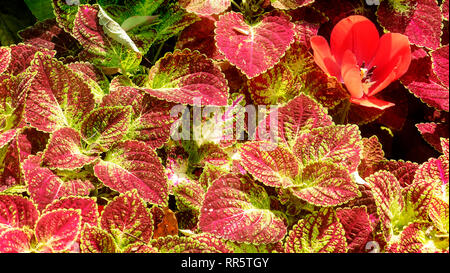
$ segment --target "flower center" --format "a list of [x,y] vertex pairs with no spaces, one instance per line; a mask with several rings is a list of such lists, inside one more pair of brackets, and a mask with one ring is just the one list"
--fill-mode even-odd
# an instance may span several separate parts
[[368,90],[375,82],[371,80],[374,70],[377,67],[375,66],[368,68],[365,67],[365,62],[363,62],[360,68],[360,75],[364,90],[365,94],[369,94]]

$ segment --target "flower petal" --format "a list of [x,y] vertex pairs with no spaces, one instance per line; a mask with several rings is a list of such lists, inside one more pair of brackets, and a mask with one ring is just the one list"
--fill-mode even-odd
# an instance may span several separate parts
[[384,110],[395,105],[394,103],[389,102],[378,99],[374,97],[369,97],[365,96],[362,98],[350,98],[350,100],[352,103],[367,107],[378,108],[376,109]]
[[340,70],[334,58],[331,54],[330,48],[325,38],[321,36],[313,36],[310,40],[311,46],[314,52],[314,59],[317,65],[327,74],[336,77],[340,82],[341,80]]
[[341,68],[341,74],[345,85],[347,89],[353,98],[361,98],[364,94],[364,90],[363,85],[361,79],[360,71],[360,67],[358,66],[356,58],[354,54],[349,50],[344,52]]
[[370,20],[363,16],[358,15],[354,15],[345,18],[338,22],[332,30],[330,39],[331,51],[335,58],[338,65],[342,63],[343,56],[346,50],[352,51],[355,55],[359,66],[363,63],[368,64],[372,59],[376,52],[379,39],[379,34],[377,28]]
[[409,40],[406,36],[398,33],[386,33],[380,39],[378,49],[370,66],[372,67],[376,66],[371,79],[374,83],[369,90],[369,97],[377,93],[402,76],[408,69],[411,62],[411,52]]

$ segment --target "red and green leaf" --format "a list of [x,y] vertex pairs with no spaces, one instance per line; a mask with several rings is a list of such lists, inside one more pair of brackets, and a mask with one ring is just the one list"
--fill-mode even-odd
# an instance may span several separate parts
[[449,79],[448,74],[449,76],[449,46],[447,43],[447,45],[439,47],[439,48],[431,52],[431,57],[433,65],[433,70],[436,75],[445,87],[449,88]]
[[314,2],[316,0],[276,0],[271,3],[274,8],[283,9],[296,9],[310,4]]
[[294,40],[294,28],[288,17],[282,14],[270,14],[266,15],[256,24],[250,25],[245,21],[242,14],[234,12],[230,12],[221,16],[216,24],[215,38],[218,48],[228,61],[237,67],[249,78],[255,77],[273,67],[281,58]]
[[112,235],[118,247],[123,248],[130,244],[139,241],[148,243],[152,237],[153,231],[153,220],[150,213],[147,209],[145,204],[138,195],[136,191],[127,192],[114,199],[105,207],[101,216],[101,227]]
[[304,134],[298,138],[293,148],[293,152],[304,165],[314,161],[328,161],[346,166],[350,173],[356,171],[360,161],[360,156],[362,148],[362,142],[359,130],[356,125],[340,125],[336,126],[330,126],[312,129],[310,132]]
[[355,207],[353,208],[348,208],[340,209],[336,210],[336,214],[343,227],[345,231],[345,235],[347,243],[348,252],[355,253],[360,253],[365,252],[365,248],[367,243],[372,239],[372,234],[373,228],[370,221],[369,215],[365,207]]
[[337,217],[333,209],[322,208],[321,210],[314,212],[298,222],[289,233],[285,243],[285,252],[290,253],[319,253],[323,252],[330,253],[343,253],[347,252],[347,245],[344,228]]
[[21,229],[9,229],[4,232],[0,234],[0,253],[22,253],[31,251],[31,247],[30,240],[31,235],[27,232],[26,232]]
[[288,187],[293,185],[292,179],[298,175],[299,171],[299,165],[294,155],[286,148],[270,142],[250,142],[243,145],[240,151],[241,163],[245,169],[257,179],[266,185],[274,187]]
[[11,60],[8,68],[5,73],[9,73],[13,75],[17,75],[26,70],[31,63],[34,58],[36,53],[39,52],[42,54],[48,55],[52,57],[56,54],[54,51],[45,50],[29,44],[24,44],[20,44],[11,46],[10,48]]
[[94,166],[94,170],[95,174],[99,180],[112,189],[122,193],[136,189],[141,198],[147,202],[160,205],[166,205],[168,198],[168,188],[167,181],[162,164],[155,151],[148,147],[145,143],[136,141],[126,141],[118,144],[109,151],[107,153],[105,158]]
[[449,204],[440,198],[433,198],[430,203],[429,209],[428,213],[430,218],[437,229],[442,232],[448,234],[449,232]]
[[400,184],[396,178],[390,172],[384,171],[379,171],[374,174],[370,176],[365,179],[369,185],[372,191],[375,201],[377,205],[377,213],[380,218],[381,224],[381,228],[384,236],[388,241],[391,236],[392,219],[401,215],[404,205],[403,197],[402,197]]
[[227,105],[228,89],[227,82],[219,67],[212,62],[212,60],[196,51],[192,51],[188,49],[181,50],[176,50],[172,53],[168,53],[155,64],[149,71],[149,80],[144,91],[154,97],[172,102],[191,105],[200,103],[194,99],[201,99],[201,105],[211,105],[222,106]]
[[449,111],[449,89],[443,85],[441,81],[433,71],[431,58],[425,50],[421,48],[412,48],[412,60],[407,73],[400,78],[400,80],[410,92],[427,104],[432,107],[446,111]]
[[389,32],[400,33],[408,36],[410,42],[418,46],[423,46],[434,50],[440,46],[441,26],[441,12],[440,8],[435,0],[413,0],[411,1],[381,1],[377,11],[377,18],[381,25],[385,28],[385,32]]
[[194,13],[198,15],[205,16],[222,13],[223,12],[228,9],[228,8],[231,4],[231,0],[182,0],[178,3],[189,12]]
[[427,143],[428,143],[439,152],[442,152],[441,142],[440,139],[443,138],[448,138],[449,136],[449,127],[447,123],[437,123],[431,122],[429,123],[422,123],[416,124],[416,126],[420,133]]
[[116,244],[113,237],[109,233],[102,229],[95,226],[85,225],[81,234],[81,240],[80,247],[81,253],[114,253],[118,252]]
[[287,146],[292,147],[300,136],[308,130],[319,127],[328,126],[333,124],[332,118],[327,115],[327,110],[312,99],[306,95],[300,94],[300,95],[285,105],[273,110],[277,114],[278,123],[277,121],[278,130],[271,128],[271,118],[270,114],[258,125],[257,132],[257,136],[265,133],[259,133],[258,131],[266,132],[270,132],[270,134],[276,134],[269,139],[278,139],[283,143],[287,144]]
[[64,57],[78,54],[79,46],[77,42],[70,34],[65,31],[57,24],[57,20],[54,18],[38,22],[32,26],[18,32],[18,34],[26,44],[29,44],[41,48],[51,50],[55,50],[57,57]]
[[177,207],[181,209],[184,208],[190,209],[198,213],[199,213],[205,196],[205,192],[202,186],[196,181],[183,180],[173,187],[173,192],[177,201]]
[[214,38],[215,22],[214,18],[210,17],[201,17],[200,20],[194,23],[183,30],[180,35],[178,39],[176,44],[176,48],[181,50],[187,48],[191,49],[192,51],[197,50],[205,55],[211,59],[220,60],[224,59],[224,57],[217,48],[216,43]]
[[161,237],[151,242],[151,247],[158,249],[159,253],[218,253],[222,249],[216,249],[216,245],[203,241],[196,240],[195,238],[189,237],[182,237],[175,235],[177,236],[171,236]]
[[74,170],[73,169],[81,168],[85,165],[93,163],[98,157],[85,155],[81,146],[81,137],[79,133],[73,129],[69,128],[62,128],[53,133],[50,139],[47,147],[43,155],[43,164],[51,168]]
[[131,119],[132,111],[131,107],[115,106],[117,107],[103,107],[93,110],[84,120],[81,125],[81,133],[83,140],[87,142],[89,146],[88,149],[92,152],[103,152],[109,150],[113,145],[121,140],[128,130],[129,124]]
[[81,231],[81,217],[80,213],[74,210],[59,209],[44,214],[40,217],[36,225],[35,232],[36,239],[41,249],[46,252],[50,249],[51,251],[62,252],[71,249],[76,242],[77,237]]
[[0,74],[7,70],[8,67],[11,60],[11,49],[7,47],[0,47]]
[[259,244],[264,244],[276,242],[282,239],[286,232],[286,227],[283,221],[270,211],[270,201],[267,194],[263,188],[250,181],[246,181],[234,175],[229,174],[221,177],[213,182],[206,194],[201,211],[199,222],[199,226],[202,231],[211,233],[220,238],[240,242],[245,242]]
[[23,165],[24,179],[27,185],[31,198],[37,206],[39,210],[43,209],[54,200],[60,197],[75,195],[88,195],[93,186],[91,182],[87,179],[82,177],[76,178],[78,172],[68,172],[64,180],[49,169],[41,166],[41,157],[32,155],[25,161]]
[[48,55],[37,53],[31,64],[28,73],[37,73],[31,82],[30,90],[26,101],[25,112],[26,121],[33,127],[46,132],[53,132],[63,127],[69,127],[78,128],[80,123],[83,119],[94,107],[94,102],[90,87],[84,82],[82,78],[62,63]]
[[340,165],[330,162],[325,161],[321,162],[315,162],[304,166],[299,176],[295,178],[294,185],[290,189],[293,195],[313,205],[326,207],[339,205],[357,198],[360,194],[357,184],[354,182],[346,168]]
[[97,205],[94,199],[89,198],[85,197],[80,197],[70,196],[68,197],[63,197],[59,199],[54,201],[49,205],[45,209],[42,213],[44,214],[48,212],[53,211],[60,209],[69,209],[80,210],[81,218],[81,226],[84,226],[84,224],[88,224],[92,226],[98,226],[98,220],[99,216],[98,209]]
[[11,195],[6,195],[0,194],[0,235],[2,232],[2,230],[10,228],[20,228],[27,227],[33,230],[38,218],[38,212],[34,204],[29,200],[21,196]]

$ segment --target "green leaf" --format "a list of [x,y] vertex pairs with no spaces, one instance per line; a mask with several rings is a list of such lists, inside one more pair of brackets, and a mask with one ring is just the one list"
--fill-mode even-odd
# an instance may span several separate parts
[[52,1],[50,0],[24,0],[24,1],[33,14],[38,20],[38,21],[42,21],[49,18],[54,18],[55,16],[53,13]]

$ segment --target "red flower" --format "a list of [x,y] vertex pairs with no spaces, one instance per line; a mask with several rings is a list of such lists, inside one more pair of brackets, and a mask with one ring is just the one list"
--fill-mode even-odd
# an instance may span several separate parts
[[375,25],[369,20],[363,16],[355,15],[345,18],[336,24],[331,33],[330,41],[331,49],[325,38],[321,36],[315,36],[311,38],[311,45],[314,51],[314,57],[315,61],[320,68],[328,74],[335,77],[340,81],[344,83],[351,95],[351,102],[357,104],[368,107],[374,107],[380,109],[385,109],[395,104],[375,98],[374,95],[402,76],[407,71],[411,61],[411,52],[409,40],[406,36],[398,33],[389,33],[385,34],[380,38]]

